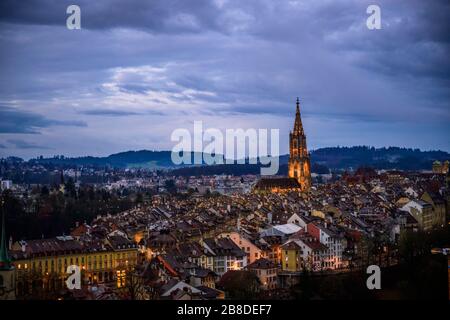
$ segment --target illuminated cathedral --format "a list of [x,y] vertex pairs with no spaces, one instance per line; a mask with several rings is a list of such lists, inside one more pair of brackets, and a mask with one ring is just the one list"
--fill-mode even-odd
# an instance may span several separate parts
[[306,191],[310,189],[311,183],[310,160],[309,154],[307,150],[306,139],[301,119],[299,99],[297,97],[296,108],[296,113],[294,127],[290,134],[289,145],[290,153],[288,165],[288,174],[289,178],[293,178],[297,180],[300,185],[302,191]]
[[260,179],[255,186],[254,191],[259,192],[279,192],[294,191],[309,192],[311,185],[310,156],[307,150],[306,139],[301,119],[299,99],[297,97],[296,106],[296,111],[294,127],[289,136],[289,146],[288,177],[265,177]]

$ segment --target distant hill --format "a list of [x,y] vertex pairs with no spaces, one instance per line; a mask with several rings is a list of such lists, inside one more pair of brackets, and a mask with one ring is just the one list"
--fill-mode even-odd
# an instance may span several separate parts
[[[311,172],[321,174],[327,173],[331,170],[354,170],[360,167],[372,167],[376,169],[395,169],[407,171],[424,170],[431,170],[432,164],[434,160],[444,161],[450,159],[450,154],[443,151],[421,151],[418,149],[411,149],[394,147],[384,148],[378,148],[363,146],[357,146],[353,147],[334,147],[317,149],[311,152]],[[174,170],[173,173],[179,175],[200,175],[223,174],[260,174],[260,164],[253,164],[236,165],[222,165],[179,168]],[[280,162],[279,175],[286,175],[287,171],[288,155],[282,155],[279,160]]]
[[[129,151],[113,154],[106,157],[94,157],[90,156],[80,157],[73,157],[73,158],[61,156],[57,156],[50,158],[41,158],[31,159],[30,162],[40,163],[45,164],[83,166],[92,166],[103,167],[108,166],[118,168],[137,168],[160,169],[166,169],[180,167],[180,165],[175,165],[172,161],[171,157],[172,151],[159,151],[141,150],[139,151]],[[190,152],[189,156],[193,161],[194,154],[201,155],[201,153],[196,153]]]
[[[434,160],[444,161],[450,158],[450,154],[443,151],[422,151],[418,149],[411,149],[395,147],[383,148],[378,148],[363,146],[353,147],[336,147],[322,148],[311,151],[311,157],[312,171],[322,173],[330,169],[355,169],[362,166],[369,166],[378,169],[423,170],[430,170]],[[185,174],[218,174],[222,173],[235,174],[258,173],[261,165],[231,165],[197,166],[173,165],[170,151],[156,151],[142,150],[140,151],[128,151],[110,155],[106,157],[90,157],[92,156],[70,158],[61,156],[56,156],[52,158],[41,158],[31,159],[30,162],[46,164],[73,166],[107,166],[119,168],[175,169],[174,173]],[[280,174],[285,174],[288,156],[283,154],[280,158]],[[194,153],[190,153],[191,158]]]
[[431,170],[432,163],[436,160],[443,161],[450,159],[450,154],[443,151],[422,151],[418,149],[412,149],[395,147],[383,148],[377,148],[365,146],[357,146],[353,147],[334,147],[317,149],[311,153],[311,161],[316,163],[323,164],[332,169],[340,169],[357,168],[363,166],[369,166],[378,169],[420,170]]

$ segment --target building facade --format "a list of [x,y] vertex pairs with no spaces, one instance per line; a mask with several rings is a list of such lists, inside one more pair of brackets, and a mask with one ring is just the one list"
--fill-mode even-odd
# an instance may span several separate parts
[[278,285],[277,276],[277,266],[271,261],[264,258],[260,258],[247,266],[247,269],[255,274],[258,278],[261,284],[261,290],[271,290],[276,289]]
[[250,264],[261,258],[267,258],[267,253],[263,250],[257,246],[248,239],[241,235],[240,233],[236,232],[231,232],[229,233],[225,233],[221,234],[221,237],[227,237],[229,238],[244,251],[247,255],[247,263]]
[[424,231],[430,231],[437,225],[433,225],[435,221],[434,216],[433,206],[429,203],[422,200],[412,200],[402,207],[400,210],[408,212],[417,220],[420,229]]
[[432,169],[433,173],[440,174],[447,174],[449,171],[449,162],[447,159],[446,161],[442,163],[442,162],[435,160],[432,165]]
[[290,154],[288,164],[288,177],[282,177],[278,176],[266,177],[261,178],[254,186],[253,191],[257,193],[280,193],[296,191],[301,192],[309,192],[311,185],[310,156],[307,150],[306,139],[301,119],[299,103],[299,99],[297,97],[296,108],[296,113],[293,131],[290,132],[289,146]]
[[288,165],[288,176],[297,180],[301,187],[301,191],[309,191],[311,184],[310,157],[307,150],[306,137],[301,119],[299,99],[297,97],[296,108],[296,113],[293,131],[290,132],[290,139],[289,143],[290,155]]
[[228,271],[239,270],[244,269],[247,265],[247,255],[245,251],[244,251],[229,238],[223,238],[213,239],[204,239],[202,243],[204,249],[213,255],[213,271],[217,274],[221,276]]
[[126,275],[133,270],[137,263],[138,249],[135,243],[127,239],[115,236],[94,242],[84,243],[69,236],[64,236],[48,239],[42,239],[16,242],[12,247],[11,253],[16,271],[17,295],[21,296],[43,292],[52,292],[65,288],[65,282],[68,278],[67,267],[74,264],[82,269],[82,284],[95,285],[100,283],[113,282],[120,288],[126,286]]

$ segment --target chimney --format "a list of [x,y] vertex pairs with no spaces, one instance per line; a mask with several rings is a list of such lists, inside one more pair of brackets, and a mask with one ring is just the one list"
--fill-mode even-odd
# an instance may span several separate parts
[[9,245],[8,250],[11,251],[12,250],[13,240],[12,236],[10,236],[9,243]]

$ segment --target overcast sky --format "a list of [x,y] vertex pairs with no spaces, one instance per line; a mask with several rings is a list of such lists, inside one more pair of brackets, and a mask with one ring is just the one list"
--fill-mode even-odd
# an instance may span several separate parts
[[[367,7],[374,1],[348,0],[297,0],[208,0],[98,1],[62,0],[16,1],[1,0],[0,8],[0,156],[16,155],[27,158],[42,155],[106,155],[121,151],[146,149],[169,150],[176,144],[169,139],[173,130],[179,128],[193,129],[193,120],[203,120],[205,128],[280,128],[280,153],[288,152],[288,134],[293,124],[296,96],[300,97],[303,121],[310,149],[328,146],[346,145],[397,146],[450,151],[450,60],[450,1],[397,0],[375,1],[381,8],[382,30],[370,30],[366,27]],[[67,30],[66,25],[66,7],[77,3],[81,9],[81,30]]]

